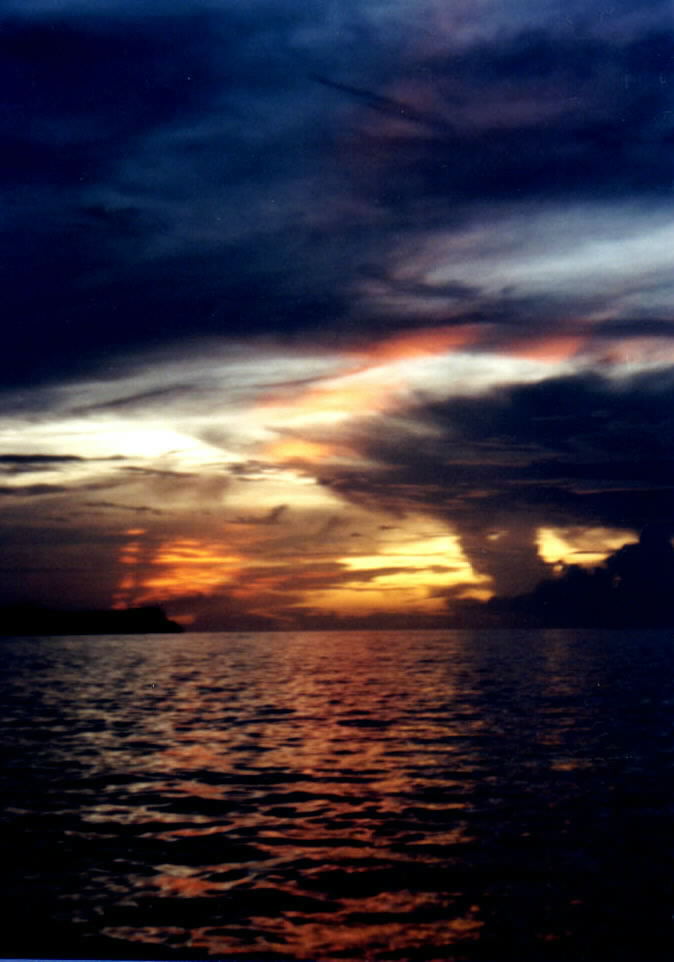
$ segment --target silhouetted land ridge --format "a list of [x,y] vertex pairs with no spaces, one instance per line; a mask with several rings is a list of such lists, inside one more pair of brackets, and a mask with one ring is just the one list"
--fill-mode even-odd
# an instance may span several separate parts
[[114,610],[94,610],[66,611],[23,605],[0,609],[0,635],[55,635],[177,633],[184,631],[180,625],[168,619],[160,607],[154,606]]

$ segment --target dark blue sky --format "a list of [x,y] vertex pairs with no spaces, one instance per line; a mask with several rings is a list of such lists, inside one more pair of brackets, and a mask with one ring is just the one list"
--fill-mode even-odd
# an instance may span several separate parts
[[[120,601],[119,550],[127,530],[144,529],[146,566],[123,596],[128,603],[153,594],[145,583],[170,539],[202,540],[214,524],[231,524],[259,503],[259,518],[277,509],[274,542],[237,533],[237,568],[272,593],[261,607],[305,615],[314,602],[291,584],[292,558],[312,559],[334,532],[319,591],[336,591],[353,577],[347,559],[391,554],[374,533],[402,517],[406,538],[458,537],[461,547],[445,595],[456,596],[458,583],[497,591],[517,588],[506,574],[517,558],[523,588],[549,569],[543,533],[555,529],[571,557],[594,539],[600,553],[650,522],[672,523],[674,165],[674,24],[669,3],[568,4],[353,0],[228,3],[23,0],[3,4],[0,22],[3,313],[6,318],[0,364],[4,413],[0,430],[4,536],[9,549],[3,598],[68,596],[75,603]],[[168,595],[187,611],[258,611],[231,573]],[[102,567],[98,588],[68,563],[84,544]],[[265,582],[250,559],[275,552],[276,582]],[[314,598],[319,608],[349,606],[339,594]],[[354,553],[353,532],[369,546]],[[218,527],[218,544],[235,537]]]

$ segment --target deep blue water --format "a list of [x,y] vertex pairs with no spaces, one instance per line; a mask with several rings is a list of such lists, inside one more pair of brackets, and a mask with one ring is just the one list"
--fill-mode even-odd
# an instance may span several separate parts
[[647,960],[674,958],[674,635],[670,632],[450,631],[430,632],[303,633],[0,639],[4,673],[0,687],[2,808],[2,954],[31,957],[288,959]]

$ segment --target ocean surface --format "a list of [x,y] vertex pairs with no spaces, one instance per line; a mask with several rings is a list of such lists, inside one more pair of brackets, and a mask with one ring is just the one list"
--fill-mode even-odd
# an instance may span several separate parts
[[3,672],[0,685],[2,820],[0,955],[24,957],[419,960],[648,960],[674,958],[674,633],[657,631],[428,631],[424,632],[341,632],[0,639]]

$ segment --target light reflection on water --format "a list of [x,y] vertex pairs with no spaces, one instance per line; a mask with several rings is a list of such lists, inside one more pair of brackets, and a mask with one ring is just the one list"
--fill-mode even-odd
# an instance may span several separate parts
[[19,955],[87,954],[93,957],[186,957],[348,959],[570,959],[671,958],[672,948],[672,771],[674,764],[674,649],[667,633],[480,632],[350,633],[348,632],[3,640],[6,669],[2,690],[5,904],[14,923]]

